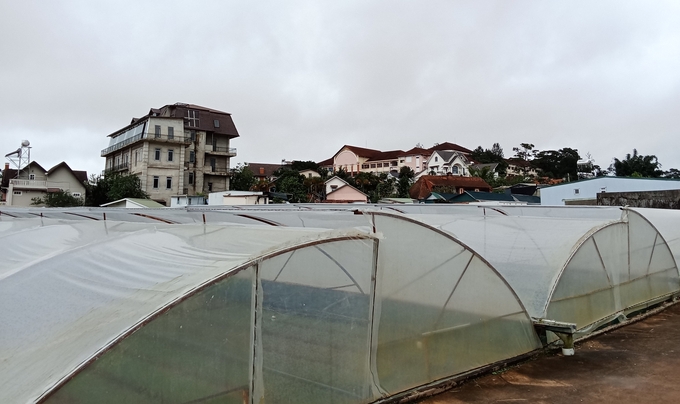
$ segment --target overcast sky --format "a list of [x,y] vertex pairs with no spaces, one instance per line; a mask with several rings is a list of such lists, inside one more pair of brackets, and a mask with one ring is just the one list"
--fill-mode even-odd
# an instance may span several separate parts
[[519,143],[533,143],[540,150],[570,147],[589,154],[603,167],[636,148],[642,154],[656,154],[665,169],[680,167],[680,2],[674,1],[319,1],[66,1],[0,0],[0,152],[4,157],[26,139],[32,143],[32,158],[46,168],[65,160],[72,168],[101,173],[105,163],[99,152],[108,145],[107,135],[154,108],[182,101],[230,112],[241,136],[231,142],[239,154],[231,163],[291,160],[321,160],[331,157],[344,144],[387,150],[407,150],[419,143],[427,147],[447,141],[473,149],[499,142],[508,158]]

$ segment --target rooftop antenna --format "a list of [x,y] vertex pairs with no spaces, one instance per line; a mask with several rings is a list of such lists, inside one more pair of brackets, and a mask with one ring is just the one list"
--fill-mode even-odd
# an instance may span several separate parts
[[29,140],[22,140],[21,147],[16,150],[5,155],[6,159],[10,161],[17,171],[16,178],[18,178],[20,173],[23,168],[27,167],[30,163],[30,150],[31,148]]

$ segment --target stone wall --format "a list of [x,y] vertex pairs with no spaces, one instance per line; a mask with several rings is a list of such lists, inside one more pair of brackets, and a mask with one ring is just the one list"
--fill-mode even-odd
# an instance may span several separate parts
[[603,192],[597,194],[597,205],[604,206],[624,206],[650,208],[673,209],[680,209],[680,190],[668,190],[664,191],[652,191],[630,192]]

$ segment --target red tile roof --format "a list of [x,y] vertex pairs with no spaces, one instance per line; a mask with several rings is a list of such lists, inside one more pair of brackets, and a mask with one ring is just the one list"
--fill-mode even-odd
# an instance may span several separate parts
[[448,175],[450,176],[441,176],[425,175],[420,177],[410,189],[409,193],[411,198],[416,199],[424,199],[432,192],[438,188],[445,187],[454,187],[457,189],[464,188],[462,189],[472,191],[477,190],[485,192],[492,192],[492,187],[479,177],[467,177]]
[[463,153],[468,154],[472,153],[472,151],[466,148],[459,145],[447,142],[446,142],[439,144],[432,147],[427,150],[431,152],[441,150],[451,150],[458,151]]

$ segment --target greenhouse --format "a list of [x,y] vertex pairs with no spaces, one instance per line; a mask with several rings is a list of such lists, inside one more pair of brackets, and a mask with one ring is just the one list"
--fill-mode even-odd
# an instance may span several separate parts
[[470,375],[536,352],[556,338],[543,338],[536,325],[545,320],[574,325],[580,336],[680,294],[680,279],[676,262],[680,254],[679,212],[645,209],[414,205],[267,205],[172,209],[40,208],[21,209],[0,207],[0,234],[4,264],[0,268],[0,402],[83,403],[87,402],[248,403],[326,402],[333,403],[368,403],[407,395],[423,388]]

